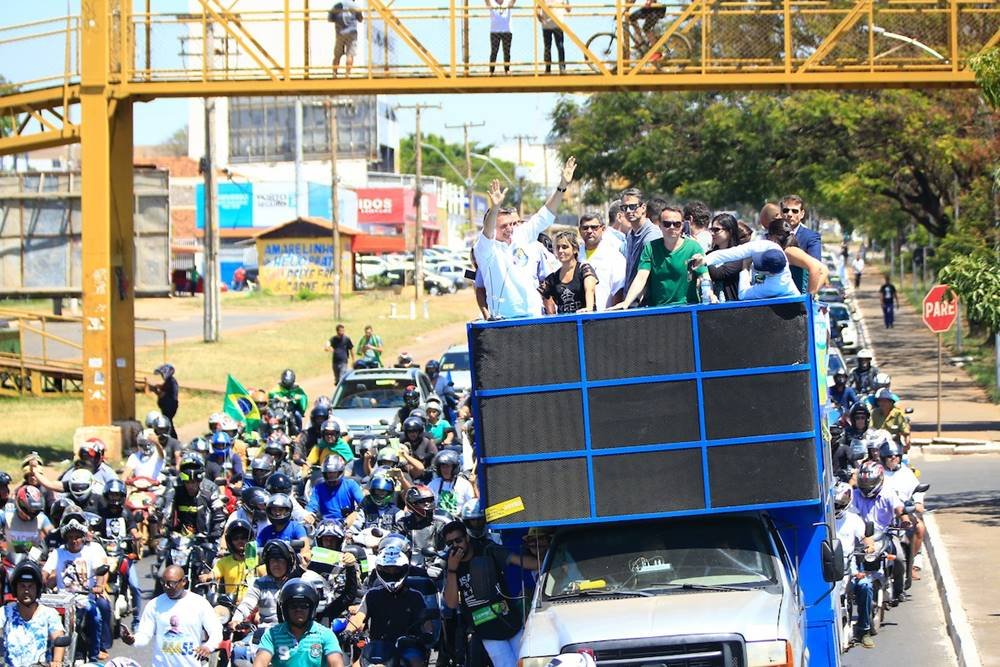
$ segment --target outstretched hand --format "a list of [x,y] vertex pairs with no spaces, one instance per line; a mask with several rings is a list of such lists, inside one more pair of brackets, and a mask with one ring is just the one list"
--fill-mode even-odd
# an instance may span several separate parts
[[574,175],[577,164],[576,160],[574,156],[570,156],[564,164],[562,170],[562,185],[565,186],[569,185],[573,180]]
[[493,179],[490,183],[487,191],[492,207],[500,207],[502,204],[507,194],[508,190],[507,188],[502,188],[499,179]]

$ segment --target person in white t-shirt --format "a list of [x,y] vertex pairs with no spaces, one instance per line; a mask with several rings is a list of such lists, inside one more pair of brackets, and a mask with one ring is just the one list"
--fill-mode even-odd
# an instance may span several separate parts
[[541,210],[524,223],[518,224],[517,210],[501,208],[508,190],[502,188],[498,180],[494,180],[489,187],[490,208],[484,221],[483,229],[475,244],[475,258],[486,292],[488,313],[491,318],[537,317],[543,313],[542,299],[538,289],[537,262],[531,262],[537,252],[535,242],[539,234],[553,223],[564,193],[572,181],[576,166],[576,158],[570,157],[564,165],[559,185]]
[[152,429],[145,429],[137,439],[137,448],[127,459],[123,478],[127,481],[137,477],[144,477],[152,479],[159,479],[164,463],[164,457],[158,438]]
[[37,562],[24,560],[13,569],[10,579],[11,590],[16,600],[0,607],[0,663],[7,667],[33,667],[39,664],[48,664],[52,667],[62,666],[64,647],[53,647],[54,641],[65,634],[60,616],[55,609],[39,604],[38,599],[43,589],[43,576]]
[[610,229],[606,227],[603,220],[596,214],[585,213],[580,218],[578,228],[582,239],[580,261],[588,263],[597,274],[598,282],[595,291],[595,303],[598,310],[603,310],[620,301],[624,296],[626,265],[625,257],[621,250],[621,242],[610,234]]
[[475,491],[469,480],[459,474],[461,467],[460,456],[455,449],[448,448],[441,451],[435,456],[434,463],[435,475],[427,485],[435,495],[436,507],[453,515],[457,515],[460,509],[475,497]]
[[153,667],[200,667],[218,647],[222,639],[222,625],[211,604],[203,597],[187,590],[188,581],[182,568],[172,564],[165,570],[161,580],[165,592],[148,603],[144,608],[137,632],[133,635],[125,626],[121,627],[122,640],[125,644],[143,646],[153,642]]

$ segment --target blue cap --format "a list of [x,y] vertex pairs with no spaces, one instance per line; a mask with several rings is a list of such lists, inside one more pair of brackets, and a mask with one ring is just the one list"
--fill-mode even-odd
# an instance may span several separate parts
[[783,251],[776,249],[769,249],[762,253],[754,262],[754,268],[758,271],[769,274],[777,274],[782,272],[787,265],[787,260]]

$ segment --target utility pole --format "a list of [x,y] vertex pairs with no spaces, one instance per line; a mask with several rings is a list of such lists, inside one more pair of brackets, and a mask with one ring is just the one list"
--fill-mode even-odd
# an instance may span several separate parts
[[[420,126],[421,113],[423,109],[440,109],[441,105],[428,105],[419,103],[412,105],[397,105],[396,110],[409,109],[415,110],[415,185],[414,201],[415,215],[414,248],[414,264],[415,302],[420,305],[423,301],[423,256],[422,195],[422,138]],[[405,219],[404,221],[404,234],[405,232]]]
[[536,138],[529,135],[516,135],[505,139],[510,140],[512,139],[517,141],[517,172],[516,176],[518,185],[518,210],[519,216],[523,216],[523,205],[524,183],[525,179],[523,173],[523,145],[525,141],[530,142]]
[[475,224],[473,207],[474,197],[474,188],[472,172],[472,161],[471,149],[469,139],[469,127],[485,127],[485,122],[472,123],[470,122],[452,125],[447,123],[445,127],[451,129],[463,128],[463,133],[466,168],[466,174],[465,179],[467,202],[467,217],[470,232],[476,228]]
[[333,298],[333,310],[334,320],[341,320],[341,308],[342,254],[340,250],[339,210],[338,184],[339,180],[337,168],[338,132],[336,108],[353,106],[353,99],[335,101],[331,98],[326,98],[325,103],[329,129],[331,194],[331,231],[332,235],[331,260],[331,270]]
[[[217,225],[214,168],[215,99],[210,97],[205,99],[204,119],[205,153],[201,166],[203,171],[204,182],[204,291],[203,341],[208,342],[218,342],[220,335],[220,294],[218,258],[220,245]],[[205,51],[214,61],[212,38],[212,23],[209,23],[206,35]]]

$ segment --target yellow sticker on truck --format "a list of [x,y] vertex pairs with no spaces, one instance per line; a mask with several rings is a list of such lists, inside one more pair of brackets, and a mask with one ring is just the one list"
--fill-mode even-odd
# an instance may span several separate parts
[[486,508],[485,514],[487,522],[492,522],[511,515],[525,510],[525,506],[521,497],[515,497],[515,498],[496,504]]

